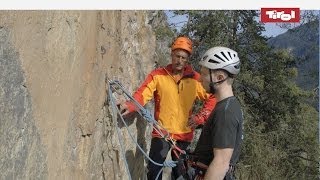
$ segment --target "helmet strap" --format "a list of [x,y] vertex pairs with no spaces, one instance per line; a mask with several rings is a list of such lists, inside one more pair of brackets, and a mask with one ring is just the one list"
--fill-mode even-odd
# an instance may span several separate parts
[[210,82],[209,87],[210,87],[210,91],[213,95],[215,93],[214,84],[212,80],[212,71],[213,70],[209,69],[210,78]]
[[212,71],[213,70],[209,69],[210,77],[210,82],[209,86],[210,88],[210,92],[213,94],[215,94],[216,90],[214,87],[215,84],[219,84],[223,82],[229,78],[229,76],[228,76],[224,79],[217,82],[213,82],[212,79],[212,75],[211,77]]

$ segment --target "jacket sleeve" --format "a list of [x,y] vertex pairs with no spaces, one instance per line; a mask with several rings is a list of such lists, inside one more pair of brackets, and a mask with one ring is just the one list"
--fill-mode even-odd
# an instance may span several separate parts
[[194,119],[197,123],[198,124],[203,124],[208,118],[211,113],[215,107],[216,103],[216,99],[213,94],[208,94],[208,98],[205,101],[202,108],[198,113],[194,115]]
[[203,124],[208,118],[211,113],[214,109],[216,105],[217,102],[215,97],[213,94],[209,93],[207,93],[205,89],[204,89],[202,85],[198,80],[197,85],[197,98],[203,100],[204,102],[203,106],[202,107],[199,111],[198,113],[193,116],[195,122],[199,125],[199,124]]
[[[150,73],[139,88],[136,91],[133,95],[133,98],[137,101],[143,106],[149,101],[153,98],[153,94],[156,90],[156,82],[152,73]],[[126,104],[128,106],[129,112],[132,112],[138,110],[132,101],[127,101]]]

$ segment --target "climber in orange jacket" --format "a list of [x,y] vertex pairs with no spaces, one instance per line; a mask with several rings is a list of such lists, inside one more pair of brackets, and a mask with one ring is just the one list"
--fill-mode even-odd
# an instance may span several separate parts
[[[188,61],[192,52],[192,42],[187,36],[179,36],[173,43],[171,47],[171,55],[172,63],[164,67],[153,70],[134,94],[133,97],[143,106],[154,97],[155,108],[154,115],[156,121],[170,133],[171,138],[175,140],[177,146],[183,150],[186,150],[193,138],[194,130],[196,126],[204,123],[215,106],[216,100],[212,94],[208,94],[199,81],[200,75],[188,65]],[[149,157],[158,163],[163,163],[170,149],[170,144],[155,131],[153,130],[150,150]],[[154,163],[148,162],[148,179],[154,180],[158,174],[162,167],[152,164]],[[129,101],[121,104],[121,109],[122,115],[125,115],[136,110],[133,103]],[[196,99],[204,100],[204,104],[201,110],[196,115],[192,115],[192,108]],[[178,163],[172,172],[172,177],[176,180],[181,174],[181,168],[183,168],[183,164]],[[172,159],[176,160],[179,158],[172,154]],[[159,179],[163,178],[161,173]]]

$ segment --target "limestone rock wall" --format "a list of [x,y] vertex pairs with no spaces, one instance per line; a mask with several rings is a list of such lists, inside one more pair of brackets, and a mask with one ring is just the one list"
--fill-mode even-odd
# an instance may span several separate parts
[[[154,52],[156,48],[156,39],[150,23],[153,14],[158,12],[142,11],[0,11],[0,160],[0,179],[128,179],[119,150],[119,144],[106,101],[106,79],[119,79],[131,92],[137,88],[148,72],[154,68]],[[143,157],[131,142],[124,128],[120,127],[121,132],[126,139],[122,143],[126,148],[126,154],[133,179],[144,178],[144,162]],[[147,139],[150,131],[144,122],[136,118],[132,118],[129,122],[130,129],[143,148],[147,148]]]

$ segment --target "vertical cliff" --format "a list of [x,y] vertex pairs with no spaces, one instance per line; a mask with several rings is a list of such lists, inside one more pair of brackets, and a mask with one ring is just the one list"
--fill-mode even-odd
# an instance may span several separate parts
[[[108,108],[105,104],[106,94],[106,78],[112,79],[117,78],[132,92],[137,87],[148,72],[153,69],[155,64],[156,36],[150,24],[157,12],[143,11],[0,11],[0,157],[0,179],[128,179],[119,152],[119,144]],[[144,171],[144,160],[141,154],[137,152],[136,147],[128,139],[121,142],[127,147],[126,155],[129,162],[129,168],[134,179],[143,177]],[[139,142],[146,148],[146,138],[149,134],[148,129],[143,121],[136,123],[139,119],[133,119],[129,122],[130,129],[135,135]],[[124,136],[128,138],[125,130],[121,128]]]

